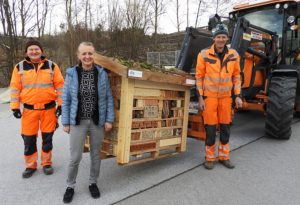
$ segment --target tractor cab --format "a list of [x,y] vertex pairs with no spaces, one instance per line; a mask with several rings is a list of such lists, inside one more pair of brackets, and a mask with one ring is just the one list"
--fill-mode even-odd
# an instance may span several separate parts
[[[230,39],[230,47],[236,50],[240,56],[240,62],[242,85],[243,110],[259,110],[265,113],[266,119],[265,128],[266,136],[282,139],[288,139],[291,135],[291,125],[294,112],[300,113],[300,85],[299,81],[300,61],[299,37],[300,9],[300,0],[270,0],[258,3],[248,3],[235,6],[232,11],[223,23],[228,24]],[[182,47],[181,54],[186,53],[190,55],[180,55],[177,64],[179,68],[187,71],[189,68],[181,67],[192,60],[198,53],[189,54],[192,42],[184,41]],[[221,17],[216,14],[209,21],[208,28],[211,29],[221,22]],[[197,44],[199,48],[203,48],[203,44]],[[197,36],[192,37],[197,39]]]
[[[295,63],[295,59],[299,52],[299,37],[298,37],[300,9],[300,1],[267,1],[263,3],[253,4],[244,4],[234,7],[234,11],[229,14],[230,25],[235,25],[239,19],[243,18],[252,25],[260,30],[277,36],[276,43],[277,54],[275,63],[280,64],[291,64]],[[257,34],[253,31],[250,36],[254,39],[261,40],[263,36],[259,33]]]

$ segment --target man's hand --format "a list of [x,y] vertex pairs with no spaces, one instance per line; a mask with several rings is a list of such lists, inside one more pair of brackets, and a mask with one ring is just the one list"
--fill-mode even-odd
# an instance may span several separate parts
[[63,126],[63,131],[69,134],[70,132],[70,126]]
[[20,109],[13,109],[12,112],[13,110],[13,114],[15,118],[20,119],[22,116]]
[[198,107],[200,111],[204,111],[205,109],[205,104],[204,100],[202,96],[201,95],[198,99]]
[[62,112],[61,107],[62,106],[58,106],[56,109],[56,110],[55,114],[57,118],[61,115]]
[[106,132],[110,131],[112,128],[112,123],[110,123],[106,122],[104,126]]
[[236,97],[235,100],[236,109],[237,108],[242,108],[243,104],[242,99],[240,97]]

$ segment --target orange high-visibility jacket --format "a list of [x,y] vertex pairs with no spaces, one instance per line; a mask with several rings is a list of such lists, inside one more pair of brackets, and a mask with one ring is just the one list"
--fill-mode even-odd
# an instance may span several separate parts
[[197,61],[196,72],[196,82],[198,91],[201,96],[214,97],[226,97],[231,96],[231,92],[233,88],[234,95],[239,95],[241,91],[240,70],[240,62],[238,53],[233,49],[228,49],[228,51],[225,55],[222,64],[215,51],[214,44],[210,48],[202,50],[198,55]]
[[38,65],[37,71],[35,68],[33,63],[27,58],[19,63],[15,66],[13,72],[10,85],[11,91],[11,96],[10,109],[20,109],[20,103],[24,103],[29,104],[34,106],[34,109],[44,109],[44,105],[52,101],[56,101],[58,105],[62,104],[61,96],[64,83],[64,80],[58,65],[42,56],[41,62]]

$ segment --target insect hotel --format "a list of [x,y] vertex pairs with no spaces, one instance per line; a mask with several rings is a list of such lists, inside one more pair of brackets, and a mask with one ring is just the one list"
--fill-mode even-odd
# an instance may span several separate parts
[[125,165],[134,164],[174,155],[185,151],[187,135],[190,94],[190,87],[196,83],[193,77],[183,72],[163,72],[153,71],[145,69],[131,68],[99,54],[95,54],[94,58],[96,63],[107,69],[114,101],[115,119],[112,131],[106,133],[102,145],[101,158],[116,157],[118,164]]

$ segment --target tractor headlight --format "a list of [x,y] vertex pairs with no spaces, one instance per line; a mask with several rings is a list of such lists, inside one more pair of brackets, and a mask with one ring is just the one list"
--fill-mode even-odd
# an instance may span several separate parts
[[276,9],[279,9],[280,8],[280,4],[278,2],[275,6]]
[[287,9],[289,7],[288,3],[285,3],[283,6],[284,9]]
[[287,22],[290,24],[291,24],[295,22],[295,17],[294,16],[290,16],[287,18]]

